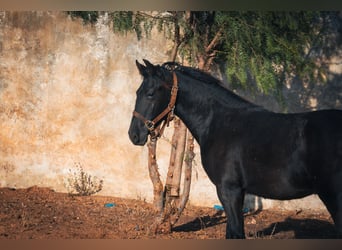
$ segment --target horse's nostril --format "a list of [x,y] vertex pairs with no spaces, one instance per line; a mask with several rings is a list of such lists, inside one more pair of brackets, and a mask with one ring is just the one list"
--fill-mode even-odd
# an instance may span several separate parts
[[139,139],[139,136],[135,133],[131,133],[130,131],[129,136],[130,138],[133,143],[134,144],[138,143]]
[[138,135],[136,134],[134,134],[132,139],[134,143],[137,143],[139,139]]
[[138,145],[141,146],[145,145],[145,144],[147,140],[147,135],[145,139],[145,137],[140,137],[142,136],[138,134],[140,133],[129,133],[129,137],[131,141],[134,145]]

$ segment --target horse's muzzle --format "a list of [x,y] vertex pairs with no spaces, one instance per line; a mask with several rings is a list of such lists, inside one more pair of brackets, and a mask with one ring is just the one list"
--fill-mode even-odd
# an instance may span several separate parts
[[147,140],[147,136],[140,136],[136,133],[129,131],[129,137],[131,141],[134,145],[140,146],[144,146],[146,144]]
[[[148,131],[145,127],[140,121],[135,118],[133,118],[128,132],[129,137],[131,141],[134,145],[142,146],[146,144],[148,136]],[[138,123],[139,122],[141,123]]]

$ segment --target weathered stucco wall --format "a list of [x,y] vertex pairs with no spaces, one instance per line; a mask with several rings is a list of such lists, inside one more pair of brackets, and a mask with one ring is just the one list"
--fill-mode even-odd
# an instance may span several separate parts
[[[133,66],[135,58],[151,56],[156,60],[164,60],[164,53],[151,49],[161,47],[161,41],[149,41],[149,53],[145,54],[146,41],[137,42],[133,35],[122,37],[113,35],[109,26],[98,24],[93,28],[54,14],[50,15],[36,13],[3,19],[1,30],[1,155],[2,166],[7,165],[9,170],[1,180],[3,186],[14,186],[21,187],[33,185],[51,186],[58,190],[63,190],[63,178],[69,168],[73,168],[73,162],[81,162],[86,170],[104,179],[105,189],[109,193],[116,195],[132,192],[132,186],[129,182],[135,179],[145,180],[146,172],[140,164],[136,164],[143,155],[143,149],[131,146],[126,136],[134,98],[133,94],[140,79]],[[26,21],[31,22],[36,27],[31,27]],[[122,184],[124,178],[128,183]]]
[[[135,34],[115,35],[104,17],[93,27],[89,25],[83,25],[81,21],[73,21],[60,13],[31,12],[27,13],[1,13],[0,28],[0,186],[22,188],[34,185],[51,187],[57,191],[67,192],[65,183],[70,171],[75,169],[75,162],[80,162],[86,172],[104,180],[103,190],[98,194],[152,200],[152,185],[148,175],[147,164],[147,147],[134,147],[129,140],[127,133],[135,100],[135,92],[141,82],[141,78],[136,69],[135,60],[145,58],[155,63],[162,63],[168,59],[166,53],[168,42],[160,35],[138,41]],[[204,178],[205,186],[193,192],[192,200],[210,196],[212,200],[216,199],[215,193],[207,192],[211,185],[207,180],[199,164],[193,171],[199,175],[192,181],[195,188]],[[166,139],[160,141],[158,160],[162,177],[166,174],[168,163],[169,144]]]
[[[135,60],[145,58],[154,63],[161,63],[167,60],[168,43],[161,35],[155,34],[149,39],[137,40],[135,34],[117,35],[112,32],[104,16],[95,26],[83,25],[81,21],[74,21],[59,12],[34,12],[16,13],[0,12],[0,186],[23,188],[35,185],[53,188],[57,191],[68,192],[65,183],[71,169],[75,169],[75,163],[81,163],[86,172],[103,180],[105,185],[99,195],[107,195],[152,200],[152,185],[148,175],[147,164],[147,148],[133,146],[128,138],[127,132],[135,100],[135,92],[141,81],[135,66]],[[218,203],[214,186],[210,183],[202,168],[197,147],[190,198],[191,204],[210,206]],[[169,160],[169,143],[167,139],[161,139],[159,143],[158,164],[164,181]],[[308,202],[321,207],[320,201],[312,197],[306,200],[296,201],[292,204],[306,207]],[[263,201],[263,207],[289,203]],[[251,203],[259,204],[261,200],[247,197]],[[171,138],[172,130],[168,128],[166,134]]]

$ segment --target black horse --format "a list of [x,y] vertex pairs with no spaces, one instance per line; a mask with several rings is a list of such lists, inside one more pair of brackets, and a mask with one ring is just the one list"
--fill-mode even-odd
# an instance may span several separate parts
[[[210,180],[215,184],[218,196],[224,208],[227,217],[226,238],[244,238],[244,223],[242,210],[245,192],[271,199],[287,200],[304,197],[311,194],[317,194],[326,206],[332,217],[339,234],[342,234],[342,111],[336,110],[325,110],[305,113],[289,114],[274,113],[247,101],[225,88],[219,80],[199,70],[190,67],[186,67],[173,63],[165,63],[161,65],[154,65],[144,59],[145,65],[136,62],[139,72],[143,77],[143,81],[137,92],[137,96],[134,113],[129,130],[129,136],[134,145],[144,145],[149,134],[167,118],[167,113],[174,112],[186,125],[200,145],[202,164]],[[176,99],[175,104],[171,103],[170,99]]]

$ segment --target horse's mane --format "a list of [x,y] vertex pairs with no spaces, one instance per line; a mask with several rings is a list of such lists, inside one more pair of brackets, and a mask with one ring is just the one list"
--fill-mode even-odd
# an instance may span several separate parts
[[167,62],[162,64],[162,67],[168,70],[175,70],[179,71],[188,76],[197,80],[210,84],[216,84],[222,87],[226,88],[223,83],[222,81],[203,71],[199,69],[191,67],[184,66],[179,64],[180,63],[172,62]]
[[171,71],[176,70],[189,77],[212,86],[216,89],[215,93],[217,93],[216,97],[220,96],[222,101],[233,107],[233,106],[238,107],[260,107],[252,103],[239,96],[230,90],[225,85],[222,81],[203,71],[192,67],[183,66],[178,63],[174,62],[166,62],[161,65],[162,69],[163,68],[167,70],[167,71]]

